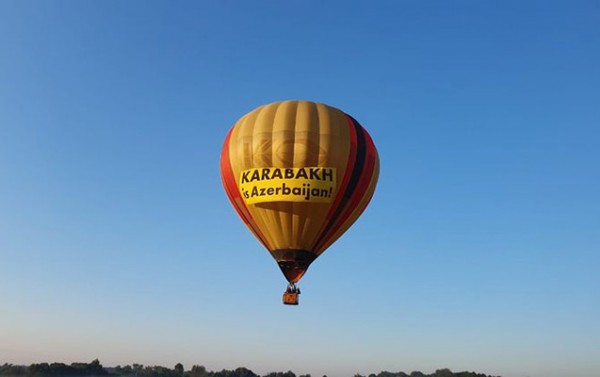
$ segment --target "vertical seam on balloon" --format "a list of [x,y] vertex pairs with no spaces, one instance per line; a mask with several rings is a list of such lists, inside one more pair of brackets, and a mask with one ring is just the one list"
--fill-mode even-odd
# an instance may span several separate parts
[[[293,114],[293,120],[294,118],[292,134],[294,138],[292,145],[292,167],[295,168],[296,166],[296,138],[298,126],[298,111],[299,101],[291,101]],[[298,204],[294,202],[290,202],[291,210],[290,222],[291,240],[298,240],[297,228],[298,216],[296,211]]]
[[[296,212],[296,208],[294,208],[295,213],[299,213],[298,214],[297,226],[293,227],[296,229],[296,235],[295,239],[304,240],[305,229],[307,222],[307,216],[305,216],[303,211],[306,207],[298,207],[298,212]],[[310,135],[310,126],[307,126],[306,137],[305,153],[303,158],[305,166],[315,166],[309,158],[311,155],[309,139]],[[307,106],[308,124],[313,124],[311,115],[314,104],[310,103],[305,103],[304,106]],[[299,109],[301,102],[297,102],[296,109],[296,119],[298,124],[298,114],[300,113]],[[301,242],[297,242],[300,244]]]
[[[283,215],[280,210],[280,203],[276,202],[269,204],[276,208],[269,212],[269,215],[277,226],[280,232],[273,232],[279,236],[278,245],[280,245],[275,248],[279,247],[283,242],[282,235],[283,226],[282,217]],[[276,152],[277,152],[276,148],[274,131],[275,127],[275,121],[280,103],[275,103],[271,106],[274,106],[272,119],[270,121],[270,129],[269,136],[270,134],[271,152],[271,165],[275,166],[274,162],[277,158]]]
[[[268,114],[267,110],[270,110],[274,104],[270,104],[262,107],[254,119],[254,122],[249,127],[253,128],[250,134],[252,138],[252,145],[254,145],[255,134],[259,120],[264,124],[264,120]],[[278,215],[274,213],[274,211],[263,208],[257,210],[257,214],[259,214],[264,225],[278,222]],[[267,124],[270,128],[267,133],[270,137],[270,139],[262,140],[268,144],[268,148],[271,152],[268,161],[270,165],[273,165],[273,135],[272,137],[273,122],[270,120]],[[278,240],[276,236],[277,232],[269,232],[269,239],[271,242],[271,247],[269,251],[277,248]],[[258,149],[264,155],[265,148],[261,144]],[[258,166],[253,162],[252,167]]]
[[[311,109],[307,135],[307,152],[309,156],[313,156],[310,162],[310,166],[319,166],[320,150],[320,132],[321,126],[317,104],[312,102],[308,102],[310,109]],[[301,235],[303,239],[312,225],[312,222],[306,217],[303,223],[302,231]],[[314,151],[309,148],[317,148]]]

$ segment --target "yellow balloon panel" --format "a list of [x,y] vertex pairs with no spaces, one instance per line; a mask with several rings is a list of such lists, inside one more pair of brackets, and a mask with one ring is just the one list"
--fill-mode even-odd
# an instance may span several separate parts
[[[230,162],[234,176],[238,178],[243,170],[266,167],[287,168],[317,167],[335,168],[338,177],[345,174],[350,146],[346,115],[340,111],[325,105],[302,101],[287,101],[263,106],[251,112],[238,121],[233,129],[229,145]],[[331,204],[278,201],[248,205],[248,210],[260,229],[268,229],[264,236],[271,249],[296,249],[311,250]]]

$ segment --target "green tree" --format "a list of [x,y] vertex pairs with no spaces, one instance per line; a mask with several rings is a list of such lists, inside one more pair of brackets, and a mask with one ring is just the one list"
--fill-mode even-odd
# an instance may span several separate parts
[[29,367],[29,375],[33,377],[43,377],[49,375],[50,369],[50,367],[48,363],[41,363],[37,364],[31,364]]
[[454,377],[454,375],[451,371],[450,369],[445,368],[443,369],[439,369],[435,371],[434,376],[437,377]]
[[207,377],[209,376],[207,371],[205,367],[201,365],[193,365],[191,369],[188,373],[187,375],[190,377]]
[[141,376],[144,368],[143,364],[138,364],[134,363],[132,366],[133,370],[135,376]]
[[177,363],[174,367],[175,372],[177,377],[183,377],[184,373],[184,368],[182,364],[181,363]]

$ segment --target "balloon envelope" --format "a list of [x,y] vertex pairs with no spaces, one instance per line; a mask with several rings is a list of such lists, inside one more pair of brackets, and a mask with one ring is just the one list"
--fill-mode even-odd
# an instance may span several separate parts
[[221,176],[225,190],[234,208],[250,230],[271,254],[290,283],[298,282],[312,262],[320,255],[354,223],[367,206],[375,190],[379,171],[379,158],[371,137],[355,119],[340,110],[324,104],[305,101],[284,101],[269,104],[255,109],[241,118],[229,132],[224,143],[221,156]]

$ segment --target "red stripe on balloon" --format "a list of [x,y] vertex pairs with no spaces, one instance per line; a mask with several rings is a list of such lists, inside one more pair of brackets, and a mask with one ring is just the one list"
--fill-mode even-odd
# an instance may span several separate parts
[[350,194],[339,208],[335,218],[317,244],[315,250],[318,253],[322,252],[322,248],[327,242],[343,226],[363,199],[370,184],[376,161],[376,151],[372,140],[366,131],[354,120],[350,117],[347,117],[357,131],[358,135],[359,152],[358,159],[353,172],[353,176],[348,190]]
[[227,135],[222,150],[220,163],[221,177],[224,188],[229,199],[234,208],[242,220],[255,235],[263,245],[265,248],[269,249],[262,233],[255,224],[251,215],[247,208],[243,199],[239,191],[231,165],[229,157],[229,149],[230,139],[233,131],[233,127]]

